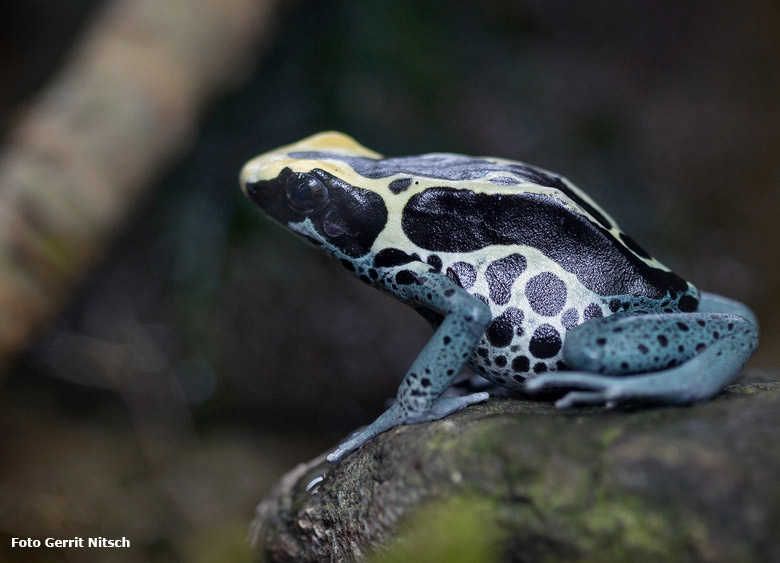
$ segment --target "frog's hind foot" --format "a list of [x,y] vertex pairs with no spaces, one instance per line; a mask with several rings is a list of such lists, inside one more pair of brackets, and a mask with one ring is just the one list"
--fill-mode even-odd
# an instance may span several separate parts
[[326,459],[331,463],[336,463],[378,435],[400,425],[414,424],[438,420],[475,403],[483,402],[489,397],[489,393],[483,392],[460,397],[441,397],[426,411],[419,414],[410,413],[403,408],[400,403],[395,403],[375,421],[364,429],[354,434],[331,453]]

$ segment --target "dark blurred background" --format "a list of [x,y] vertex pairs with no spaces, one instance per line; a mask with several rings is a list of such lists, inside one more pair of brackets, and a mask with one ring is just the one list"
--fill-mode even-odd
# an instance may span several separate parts
[[[243,162],[259,153],[327,128],[344,131],[374,150],[391,155],[446,151],[519,159],[562,173],[591,194],[647,250],[699,287],[746,301],[760,316],[763,342],[752,367],[779,365],[780,253],[776,252],[780,196],[780,4],[772,1],[521,1],[453,2],[300,1],[281,18],[275,39],[245,85],[210,108],[190,153],[153,189],[107,257],[88,278],[70,307],[14,364],[0,384],[0,554],[26,561],[244,561],[249,557],[244,541],[254,506],[281,472],[333,446],[344,434],[377,416],[431,331],[412,311],[356,281],[337,265],[262,218],[238,191],[237,176]],[[0,126],[7,130],[25,104],[54,74],[102,3],[94,0],[8,2],[0,2]],[[70,554],[56,550],[7,551],[10,537],[128,536],[132,550]]]

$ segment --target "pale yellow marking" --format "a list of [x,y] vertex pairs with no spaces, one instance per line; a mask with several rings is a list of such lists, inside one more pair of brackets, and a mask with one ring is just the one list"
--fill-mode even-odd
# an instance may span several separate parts
[[[365,147],[349,136],[334,130],[313,135],[295,143],[284,146],[252,158],[243,168],[240,177],[241,187],[245,190],[246,183],[275,179],[284,168],[289,168],[294,172],[308,173],[317,167],[349,183],[381,195],[387,207],[388,223],[371,247],[376,252],[384,248],[396,247],[410,252],[418,247],[408,240],[401,227],[402,210],[412,196],[431,187],[446,185],[458,189],[467,189],[477,193],[514,195],[519,189],[526,192],[542,194],[556,198],[575,213],[584,214],[597,224],[596,219],[557,189],[540,186],[532,183],[509,172],[496,173],[491,175],[514,177],[521,182],[514,185],[500,185],[490,182],[488,178],[473,180],[445,180],[412,176],[414,181],[408,189],[399,194],[393,194],[388,187],[392,180],[411,177],[406,173],[375,179],[367,178],[359,174],[348,164],[337,157],[320,159],[302,159],[292,158],[288,155],[295,152],[318,151],[333,153],[339,155],[382,159],[382,155]],[[528,166],[561,179],[570,189],[606,217],[612,226],[610,231],[617,240],[617,244],[624,245],[618,236],[622,231],[617,224],[588,194],[564,177],[541,168],[518,161],[493,157],[475,157],[499,164],[517,164]],[[654,268],[670,271],[667,267],[654,258],[636,257]]]

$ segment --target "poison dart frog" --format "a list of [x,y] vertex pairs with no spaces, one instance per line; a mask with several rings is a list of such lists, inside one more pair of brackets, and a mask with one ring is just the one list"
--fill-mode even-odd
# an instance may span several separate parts
[[436,330],[402,379],[394,404],[366,428],[352,436],[327,457],[334,464],[382,432],[400,425],[436,420],[489,397],[485,391],[458,397],[442,396],[465,365],[494,384],[529,393],[555,390],[566,392],[555,404],[562,409],[580,405],[681,404],[707,400],[734,379],[757,348],[758,330],[755,315],[742,303],[701,291],[650,256],[585,193],[563,177],[523,163],[505,159],[442,153],[386,158],[338,132],[324,132],[253,158],[244,167],[239,178],[244,192],[269,217],[331,255],[358,278],[414,307]]

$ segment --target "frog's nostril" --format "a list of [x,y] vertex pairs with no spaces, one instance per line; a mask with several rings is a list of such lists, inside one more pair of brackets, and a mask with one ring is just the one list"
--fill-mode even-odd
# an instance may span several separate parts
[[256,195],[258,190],[258,183],[254,182],[250,182],[243,185],[243,190],[247,195],[251,197]]

